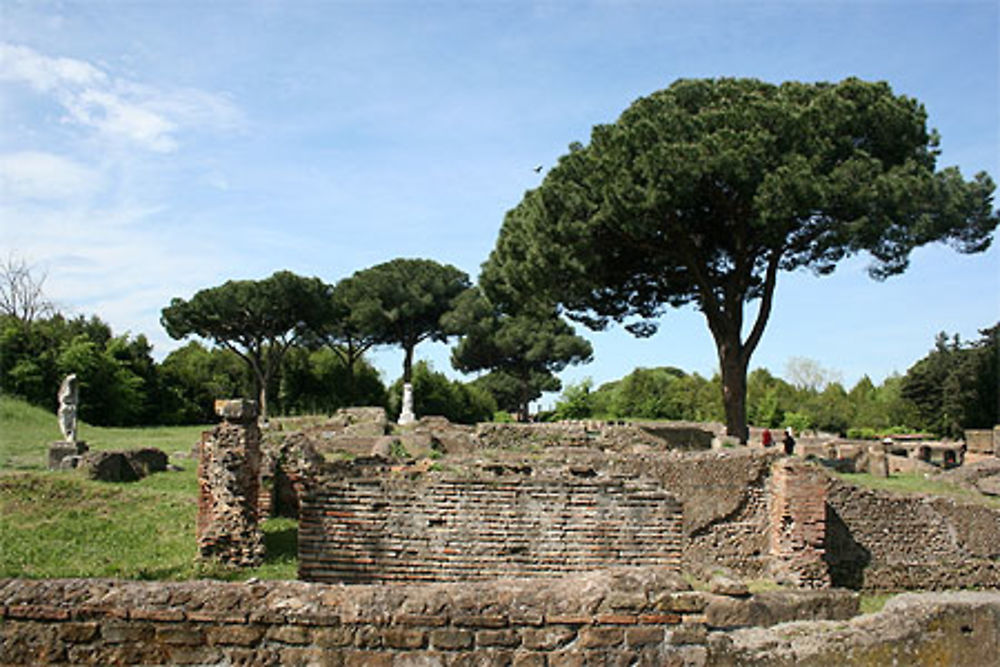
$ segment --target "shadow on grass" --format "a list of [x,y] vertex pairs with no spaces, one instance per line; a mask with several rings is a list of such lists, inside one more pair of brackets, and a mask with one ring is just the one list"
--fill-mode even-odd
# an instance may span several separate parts
[[290,527],[283,527],[277,530],[266,531],[264,535],[264,541],[266,552],[264,559],[265,564],[271,563],[286,562],[297,559],[298,553],[298,529],[296,524]]

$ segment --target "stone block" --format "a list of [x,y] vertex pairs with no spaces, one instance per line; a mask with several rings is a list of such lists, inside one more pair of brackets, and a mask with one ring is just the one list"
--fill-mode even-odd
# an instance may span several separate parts
[[125,453],[112,451],[90,452],[81,459],[80,468],[84,469],[90,479],[107,482],[132,482],[140,479],[140,475],[134,469]]
[[640,626],[625,629],[625,641],[628,646],[639,646],[657,644],[661,643],[664,638],[664,630],[662,627],[650,626]]
[[286,644],[300,645],[309,643],[310,637],[308,629],[302,626],[294,625],[275,625],[267,628],[265,635],[267,640],[279,643]]
[[156,627],[155,637],[157,641],[164,644],[193,646],[205,644],[205,633],[201,630],[190,626],[182,625],[168,625]]
[[723,575],[714,575],[709,582],[709,589],[712,594],[723,595],[734,597],[744,597],[749,596],[750,592],[746,584],[742,582]]
[[[69,457],[80,457],[90,449],[85,442],[81,441],[72,442],[60,441],[50,442],[48,453],[48,469],[53,470],[65,469],[62,466],[63,460]],[[75,459],[79,462],[79,458]]]
[[221,625],[207,628],[205,632],[208,643],[215,645],[225,645],[252,646],[257,644],[264,635],[264,628],[260,626],[248,625]]
[[66,642],[77,643],[87,642],[95,638],[98,634],[99,625],[95,622],[69,622],[60,624],[57,632],[59,639]]
[[385,648],[404,649],[410,650],[422,648],[425,644],[426,640],[426,635],[424,631],[416,629],[404,628],[389,628],[382,631],[382,640]]
[[521,641],[520,635],[514,630],[506,629],[508,630],[482,630],[476,633],[476,645],[480,647],[491,647],[514,648],[520,645]]
[[544,654],[523,652],[518,652],[513,655],[511,666],[514,667],[546,667],[546,662]]
[[572,641],[576,636],[575,631],[565,626],[549,626],[540,628],[526,628],[521,631],[522,644],[525,648],[534,650],[549,651],[565,645]]
[[474,642],[474,636],[472,632],[464,630],[446,628],[431,631],[430,636],[431,646],[436,649],[443,650],[463,650],[471,648]]
[[624,640],[625,632],[623,628],[615,627],[586,627],[580,630],[577,645],[583,648],[601,648],[621,645]]
[[343,647],[352,645],[354,642],[354,635],[353,628],[346,626],[313,628],[311,632],[311,643],[320,647]]
[[258,416],[258,409],[257,402],[244,399],[225,400],[221,399],[214,402],[214,409],[216,414],[227,421],[236,422],[248,422],[254,419]]
[[676,645],[706,645],[708,634],[706,626],[701,624],[683,624],[674,628],[670,634],[670,643]]
[[103,623],[100,630],[101,638],[108,643],[142,643],[149,642],[153,637],[155,633],[155,628],[150,624],[141,624],[132,622],[116,621]]

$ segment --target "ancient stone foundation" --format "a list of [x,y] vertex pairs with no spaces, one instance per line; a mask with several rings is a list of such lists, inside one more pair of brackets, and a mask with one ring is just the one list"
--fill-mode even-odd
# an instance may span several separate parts
[[216,413],[224,419],[200,444],[198,472],[199,490],[197,526],[197,543],[201,557],[236,566],[255,566],[261,563],[264,553],[263,536],[258,524],[258,499],[260,468],[260,432],[256,422],[257,408],[255,401],[216,401]]
[[729,595],[694,590],[680,577],[662,568],[610,570],[563,579],[505,580],[452,584],[377,586],[334,586],[296,582],[229,583],[204,581],[167,583],[102,580],[0,580],[0,664],[58,664],[341,665],[539,665],[713,665],[709,649],[713,635],[736,627],[769,625],[799,619],[848,619],[857,612],[857,596],[844,591],[798,591]]

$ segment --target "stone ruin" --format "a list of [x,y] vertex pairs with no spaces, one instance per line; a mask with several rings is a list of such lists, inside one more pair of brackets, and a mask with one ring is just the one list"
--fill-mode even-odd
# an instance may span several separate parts
[[260,565],[264,554],[263,535],[258,523],[258,498],[260,486],[260,430],[257,424],[257,403],[245,400],[216,401],[215,411],[224,420],[201,441],[199,448],[198,481],[199,487],[196,539],[201,557],[231,565],[249,567]]
[[[581,665],[989,664],[1000,650],[1000,592],[899,596],[879,614],[858,616],[858,595],[841,587],[867,591],[972,587],[1000,590],[1000,510],[938,498],[906,497],[854,486],[804,458],[746,447],[686,450],[653,431],[620,424],[578,423],[561,425],[461,428],[427,417],[403,433],[393,433],[380,412],[345,411],[329,419],[291,421],[260,436],[252,401],[217,403],[222,422],[200,443],[198,545],[203,556],[236,565],[259,564],[262,551],[258,517],[282,504],[263,500],[286,481],[299,519],[300,580],[293,582],[153,582],[0,580],[0,662],[94,664]],[[973,485],[992,475],[987,467],[960,469]],[[740,579],[777,581],[777,590],[753,591]]]

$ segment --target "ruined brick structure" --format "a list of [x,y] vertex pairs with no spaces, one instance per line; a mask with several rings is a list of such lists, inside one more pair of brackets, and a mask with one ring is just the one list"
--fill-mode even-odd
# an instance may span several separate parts
[[216,401],[216,412],[224,420],[203,439],[199,446],[198,480],[199,489],[196,537],[200,556],[236,566],[256,566],[262,562],[264,551],[263,536],[258,523],[258,494],[260,486],[260,433],[257,423],[257,405],[252,400]]
[[572,476],[531,476],[530,470],[496,467],[477,478],[429,472],[415,480],[372,466],[354,466],[351,478],[331,478],[315,485],[304,500],[299,523],[300,578],[311,581],[356,582],[441,580],[445,581],[487,579],[508,576],[541,576],[593,570],[618,565],[664,565],[675,571],[680,570],[681,504],[653,480],[638,478],[589,479]]
[[771,520],[770,524],[772,567],[778,578],[790,580],[798,585],[812,588],[829,586],[830,580],[826,565],[823,560],[826,529],[826,498],[829,479],[824,472],[799,460],[788,458],[777,461],[772,468]]

